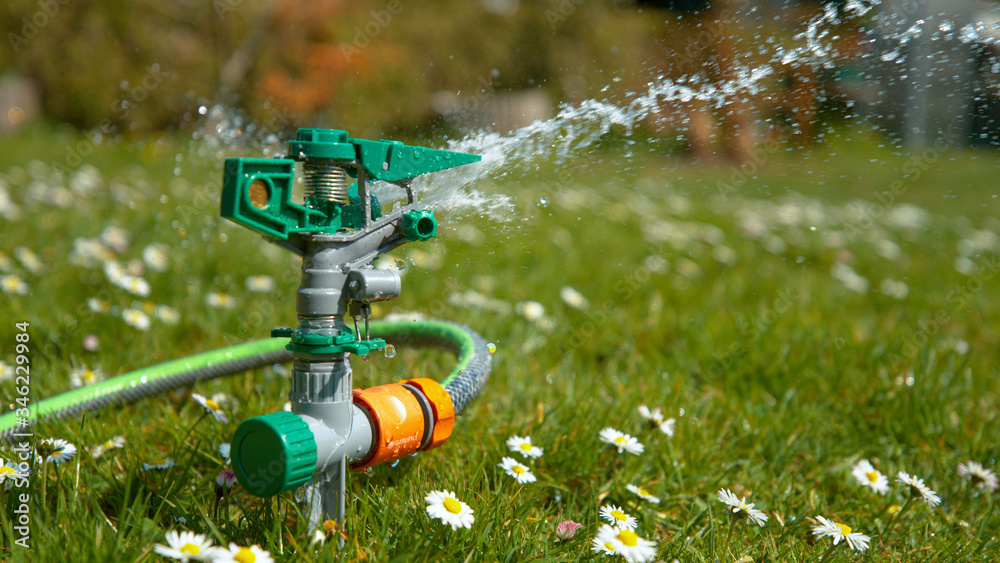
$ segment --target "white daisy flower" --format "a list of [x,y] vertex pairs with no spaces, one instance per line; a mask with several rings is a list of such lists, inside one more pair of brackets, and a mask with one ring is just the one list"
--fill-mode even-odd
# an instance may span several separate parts
[[535,301],[526,301],[517,304],[515,311],[530,321],[537,321],[541,319],[545,316],[545,309],[543,305]]
[[157,464],[153,464],[143,463],[142,469],[143,471],[158,470],[166,470],[177,466],[176,462],[170,458],[166,458],[162,463]]
[[929,507],[934,507],[941,503],[941,498],[935,492],[925,485],[923,479],[908,474],[902,471],[898,471],[896,481],[909,487],[911,498],[919,497],[926,502]]
[[105,453],[110,450],[123,448],[126,442],[125,438],[122,436],[116,436],[91,449],[91,454],[92,458],[97,459],[101,457]]
[[7,491],[14,486],[19,477],[26,477],[31,472],[28,470],[22,472],[17,461],[13,460],[7,461],[0,459],[0,481],[4,486]]
[[658,428],[661,432],[669,437],[673,437],[675,432],[676,418],[669,418],[659,424]]
[[149,268],[158,272],[165,272],[169,267],[169,247],[163,244],[158,243],[154,243],[145,247],[142,253],[142,259]]
[[229,465],[231,462],[231,443],[224,443],[219,446],[218,450],[220,454],[224,460],[226,465]]
[[103,270],[108,280],[115,285],[121,287],[123,281],[128,275],[125,268],[117,261],[112,260],[104,263]]
[[622,529],[635,530],[637,523],[637,519],[625,513],[620,507],[613,505],[605,505],[600,508],[599,515],[605,519],[612,525]]
[[852,528],[844,524],[833,522],[821,516],[816,517],[820,524],[812,527],[813,535],[820,537],[829,536],[833,538],[833,545],[838,545],[842,540],[846,542],[851,549],[862,552],[868,549],[869,543],[871,538],[867,535],[852,531]]
[[962,477],[971,480],[974,486],[984,491],[991,492],[995,491],[1000,485],[997,474],[993,470],[985,468],[981,463],[970,460],[964,463],[960,463],[958,467],[958,474]]
[[147,331],[150,327],[151,324],[149,316],[139,310],[130,308],[123,311],[122,313],[122,317],[127,324],[141,331]]
[[216,480],[217,487],[223,487],[227,490],[231,489],[237,481],[235,473],[231,470],[227,469],[222,469],[219,473]]
[[217,421],[224,423],[228,423],[228,419],[222,411],[220,406],[216,401],[204,397],[196,393],[192,393],[191,398],[203,407],[205,408],[206,412],[211,413]]
[[735,518],[746,518],[759,526],[763,527],[768,519],[768,516],[763,512],[754,508],[754,503],[746,504],[746,498],[740,499],[728,489],[720,489],[717,493],[718,500],[732,508],[731,515]]
[[110,305],[106,302],[96,298],[91,297],[87,299],[87,305],[89,309],[95,313],[99,313],[104,314],[110,312]]
[[592,541],[592,551],[609,555],[615,555],[614,546],[609,542],[602,542],[600,537],[595,537]]
[[639,563],[651,561],[657,556],[656,543],[639,537],[634,531],[603,524],[597,534],[595,546],[599,541],[601,545],[610,544],[612,551],[631,563]]
[[143,276],[146,271],[146,267],[144,263],[140,260],[136,259],[131,259],[126,266],[126,273],[131,276]]
[[575,289],[569,286],[563,286],[560,291],[560,296],[567,305],[575,309],[582,310],[588,308],[589,302],[585,296]]
[[246,547],[242,547],[234,543],[230,543],[228,548],[219,548],[214,560],[215,563],[274,563],[274,559],[268,551],[264,550],[257,545]]
[[255,275],[248,277],[245,281],[245,285],[248,291],[262,293],[266,293],[275,290],[275,282],[270,276],[264,275]]
[[197,534],[193,532],[172,530],[165,533],[165,537],[168,545],[154,544],[154,551],[158,554],[165,557],[186,562],[193,561],[212,561],[218,554],[220,548],[213,546],[213,542],[204,534]]
[[637,410],[642,418],[656,425],[663,423],[665,419],[662,409],[659,406],[652,409],[645,405],[640,405]]
[[44,265],[39,256],[26,247],[17,247],[14,252],[16,257],[30,273],[37,275],[41,274],[44,270]]
[[888,492],[889,488],[888,478],[884,475],[877,471],[867,459],[862,459],[853,466],[852,473],[858,483],[873,490],[879,494],[884,495]]
[[4,381],[12,379],[16,373],[16,367],[5,362],[0,359],[0,381]]
[[156,317],[166,324],[169,325],[176,325],[180,319],[180,313],[174,308],[164,305],[160,305],[155,307],[154,313]]
[[114,260],[115,254],[96,239],[76,238],[73,243],[73,249],[70,253],[69,258],[69,262],[73,265],[89,269],[95,269],[100,265]]
[[147,297],[150,293],[151,289],[149,283],[142,277],[130,275],[125,275],[118,283],[118,285],[130,293],[142,297]]
[[82,344],[83,348],[88,351],[93,352],[99,349],[100,343],[98,337],[94,334],[89,334],[83,338]]
[[424,498],[428,505],[426,509],[428,514],[433,518],[439,519],[451,526],[454,531],[460,528],[470,528],[474,522],[474,511],[466,504],[455,497],[454,493],[446,490],[432,491]]
[[517,436],[511,436],[505,442],[510,451],[519,453],[525,457],[538,458],[543,455],[543,448],[532,445],[530,436],[523,437]]
[[0,277],[0,290],[6,293],[21,295],[27,295],[30,291],[30,286],[19,277],[13,274],[11,274]]
[[647,501],[653,504],[660,504],[660,498],[654,496],[645,489],[641,487],[631,484],[626,485],[627,490],[638,496],[642,499]]
[[77,449],[75,445],[63,439],[46,439],[39,442],[36,448],[36,453],[40,462],[49,463],[62,463],[74,457],[77,453]]
[[228,294],[212,292],[206,295],[206,303],[210,306],[216,308],[232,309],[235,305],[235,299]]
[[120,254],[127,251],[129,243],[129,232],[123,229],[115,226],[107,226],[100,236],[101,242],[107,246]]
[[70,377],[72,386],[78,388],[96,383],[103,380],[103,373],[99,370],[95,370],[86,368],[82,369],[73,370]]
[[629,435],[623,433],[613,428],[608,427],[601,430],[599,435],[601,440],[616,447],[619,454],[625,451],[632,454],[637,455],[641,454],[644,450],[644,446],[635,438]]
[[535,482],[536,478],[531,472],[528,467],[509,457],[503,457],[501,463],[497,465],[502,468],[507,474],[516,479],[519,484],[523,484]]
[[557,525],[555,533],[557,540],[566,541],[572,539],[577,533],[578,529],[582,527],[582,524],[569,520],[565,520]]

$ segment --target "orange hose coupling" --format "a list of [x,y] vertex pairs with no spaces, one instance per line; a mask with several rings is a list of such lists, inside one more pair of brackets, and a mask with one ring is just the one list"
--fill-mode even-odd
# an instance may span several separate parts
[[433,427],[430,434],[429,441],[426,436],[421,450],[429,450],[440,445],[450,437],[454,426],[455,416],[454,406],[450,396],[441,384],[434,380],[427,378],[415,378],[402,383],[417,389],[427,398],[433,417]]
[[372,421],[372,449],[366,457],[350,466],[353,470],[360,471],[381,463],[406,457],[421,449],[427,449],[438,446],[450,436],[454,422],[454,408],[450,397],[440,384],[426,377],[395,384],[388,384],[366,389],[354,389],[353,394],[354,402],[366,411]]

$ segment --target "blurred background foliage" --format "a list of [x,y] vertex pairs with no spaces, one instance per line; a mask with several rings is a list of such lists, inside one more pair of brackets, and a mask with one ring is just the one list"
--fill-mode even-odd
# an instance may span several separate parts
[[[112,124],[115,131],[138,135],[173,127],[196,120],[199,106],[219,101],[242,109],[262,123],[321,124],[346,129],[361,137],[440,127],[449,92],[460,109],[477,109],[491,92],[542,89],[553,102],[577,102],[599,95],[610,100],[636,90],[660,73],[712,67],[711,58],[698,43],[703,23],[689,12],[664,10],[620,0],[482,0],[351,2],[334,0],[231,0],[158,2],[151,0],[8,0],[0,10],[0,24],[12,48],[0,50],[0,68],[28,79],[38,87],[42,115],[87,130]],[[753,53],[756,30],[733,26],[726,30],[742,53]],[[792,17],[774,27],[796,23]],[[774,81],[789,80],[778,73]],[[800,3],[818,8],[819,2]]]

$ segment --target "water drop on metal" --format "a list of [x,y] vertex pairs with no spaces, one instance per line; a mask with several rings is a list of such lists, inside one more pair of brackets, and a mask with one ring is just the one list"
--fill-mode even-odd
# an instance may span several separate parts
[[384,349],[384,353],[386,358],[391,358],[395,357],[396,353],[396,351],[393,345],[389,344],[387,344]]
[[495,344],[493,343],[488,343],[487,347],[490,353],[491,354],[495,353],[497,348]]

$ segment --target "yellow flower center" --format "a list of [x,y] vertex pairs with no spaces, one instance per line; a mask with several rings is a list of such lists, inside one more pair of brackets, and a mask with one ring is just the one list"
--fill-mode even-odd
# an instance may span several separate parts
[[444,508],[449,512],[453,514],[457,514],[461,511],[461,507],[460,503],[456,500],[450,497],[444,499],[443,504]]
[[210,399],[206,399],[206,406],[213,410],[219,410],[220,408],[218,404],[214,401]]
[[155,305],[153,302],[149,301],[145,301],[143,304],[143,310],[148,314],[153,314],[155,311]]
[[627,515],[619,510],[614,510],[610,512],[610,513],[613,518],[618,521],[627,521]]
[[887,513],[891,515],[897,513],[900,509],[901,511],[901,506],[897,504],[894,504],[889,506],[886,510]]
[[619,436],[614,439],[614,442],[619,445],[620,445],[624,442],[624,438],[623,436]]
[[613,545],[609,542],[607,543],[605,543],[604,546],[608,551],[614,553],[615,551]]
[[531,444],[526,442],[519,445],[519,448],[523,451],[528,451],[532,449],[532,448]]
[[15,469],[12,468],[8,466],[0,466],[0,474],[16,473]]
[[632,547],[636,546],[638,538],[637,534],[631,531],[627,530],[621,530],[618,535],[617,539],[627,546]]
[[836,523],[836,526],[840,532],[842,534],[846,536],[852,532],[852,528],[844,524],[840,523]]
[[180,549],[181,552],[186,554],[193,555],[198,555],[202,549],[197,545],[189,543],[185,543]]
[[233,558],[236,561],[240,563],[254,563],[256,559],[255,555],[250,548],[242,547]]
[[338,524],[333,520],[325,520],[322,524],[322,528],[327,532],[333,532],[338,528]]
[[871,483],[875,483],[878,479],[878,474],[875,470],[870,472],[866,472],[865,475]]
[[639,487],[638,490],[638,494],[641,496],[650,496],[650,493],[646,490],[643,488]]
[[512,471],[516,474],[520,475],[525,473],[526,471],[522,466],[516,465],[512,467]]

